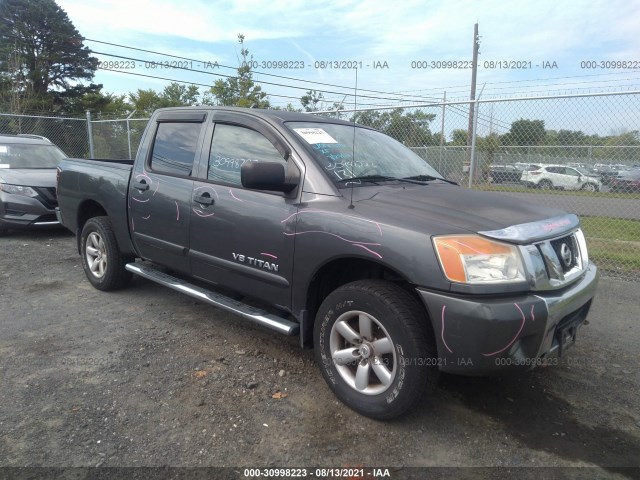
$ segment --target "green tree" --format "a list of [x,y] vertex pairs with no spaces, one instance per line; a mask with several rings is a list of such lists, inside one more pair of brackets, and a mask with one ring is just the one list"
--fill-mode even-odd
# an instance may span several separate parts
[[455,129],[452,133],[452,141],[448,143],[450,144],[448,145],[457,146],[467,146],[467,130],[459,129]]
[[543,120],[533,120],[521,119],[513,122],[508,133],[504,134],[501,140],[503,144],[517,146],[536,146],[544,144],[546,133]]
[[85,86],[80,82],[93,80],[98,60],[90,55],[90,50],[83,45],[83,39],[66,14],[53,0],[1,0],[0,5],[0,76],[2,80],[2,88],[11,90],[8,96],[6,91],[1,97],[5,103],[9,96],[14,100],[12,105],[2,105],[13,110],[40,110],[57,111],[68,102],[89,92],[97,92],[102,86],[93,84]]
[[252,56],[249,56],[249,51],[244,45],[244,35],[238,34],[238,40],[240,47],[240,51],[239,66],[237,70],[237,76],[228,78],[225,80],[218,79],[208,92],[213,96],[212,103],[223,106],[236,106],[252,108],[268,108],[270,104],[266,93],[262,90],[261,86],[255,84],[253,80],[251,65]]
[[495,133],[491,133],[485,137],[477,137],[477,146],[478,150],[482,155],[480,169],[484,179],[488,179],[490,168],[494,160],[496,153],[501,149],[501,143],[499,135]]
[[314,112],[320,110],[319,104],[321,105],[324,97],[322,93],[314,90],[308,90],[305,95],[300,98],[300,102],[302,106],[306,112]]
[[353,116],[352,121],[357,123],[375,128],[403,143],[406,146],[412,147],[438,144],[437,140],[430,131],[429,124],[435,118],[435,114],[429,114],[419,111],[405,113],[401,107],[390,111],[380,111],[374,110],[358,112]]
[[205,102],[201,97],[197,86],[193,85],[186,85],[176,82],[172,82],[163,89],[160,93],[152,89],[139,89],[134,93],[129,93],[129,100],[132,106],[136,111],[136,115],[149,116],[158,108],[181,106],[191,106],[198,105]]

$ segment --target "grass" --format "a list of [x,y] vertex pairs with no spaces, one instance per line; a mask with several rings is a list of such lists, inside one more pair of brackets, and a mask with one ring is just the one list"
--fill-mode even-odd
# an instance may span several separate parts
[[618,276],[623,276],[629,279],[640,278],[640,221],[628,220],[605,217],[581,217],[581,224],[587,240],[590,258],[600,267],[602,273]]
[[563,190],[543,190],[535,188],[529,188],[522,186],[511,186],[495,184],[484,184],[482,185],[474,185],[472,189],[486,191],[493,191],[512,192],[523,193],[563,195],[584,196],[602,198],[640,199],[640,193],[602,192],[591,192],[579,190],[575,191]]

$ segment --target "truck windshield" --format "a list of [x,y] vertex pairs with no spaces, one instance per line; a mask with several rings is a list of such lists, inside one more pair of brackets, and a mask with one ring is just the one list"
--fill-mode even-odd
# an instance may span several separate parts
[[318,163],[339,187],[363,184],[370,182],[391,181],[395,179],[410,179],[420,180],[442,179],[441,175],[422,158],[394,139],[377,131],[348,125],[316,122],[287,122],[287,127],[298,136]]
[[59,148],[53,145],[23,144],[6,144],[0,143],[0,168],[9,169],[52,169],[57,167],[61,160],[68,158]]

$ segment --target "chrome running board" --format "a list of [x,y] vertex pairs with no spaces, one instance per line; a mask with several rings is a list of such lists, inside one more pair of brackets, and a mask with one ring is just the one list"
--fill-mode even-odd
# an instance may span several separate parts
[[126,265],[126,270],[145,278],[225,310],[238,315],[280,333],[292,336],[299,333],[299,324],[228,297],[222,294],[199,287],[148,266],[133,262]]

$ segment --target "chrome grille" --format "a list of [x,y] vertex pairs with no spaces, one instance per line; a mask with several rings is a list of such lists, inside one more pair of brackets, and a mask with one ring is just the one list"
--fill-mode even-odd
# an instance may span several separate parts
[[562,269],[563,273],[567,273],[578,265],[579,257],[580,259],[579,251],[576,239],[574,235],[570,235],[565,237],[549,241],[556,255],[559,263]]

